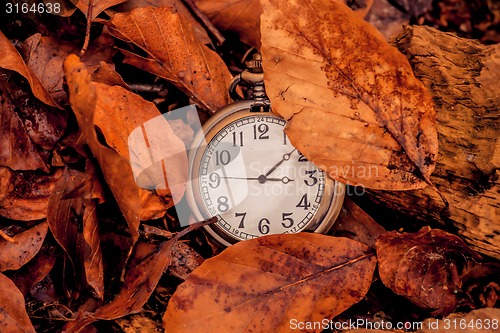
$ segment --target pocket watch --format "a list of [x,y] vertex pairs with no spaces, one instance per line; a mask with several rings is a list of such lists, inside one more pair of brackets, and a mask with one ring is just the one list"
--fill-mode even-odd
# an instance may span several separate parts
[[[187,202],[196,220],[203,220],[217,215],[218,221],[205,227],[210,236],[225,247],[242,240],[247,240],[265,235],[306,231],[325,233],[331,228],[340,211],[345,196],[345,185],[330,178],[327,174],[305,158],[289,141],[284,131],[287,122],[273,114],[264,87],[264,76],[261,64],[260,54],[256,54],[253,59],[246,64],[248,68],[234,78],[230,86],[230,95],[236,101],[215,113],[195,136],[189,154],[189,181],[186,191]],[[251,86],[252,96],[247,99],[242,99],[235,90],[241,82]]]

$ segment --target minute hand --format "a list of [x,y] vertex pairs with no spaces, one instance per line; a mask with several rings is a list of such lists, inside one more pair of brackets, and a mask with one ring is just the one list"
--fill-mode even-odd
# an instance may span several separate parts
[[267,178],[277,167],[281,165],[284,161],[289,160],[291,155],[296,149],[293,149],[290,153],[284,154],[282,159],[271,168],[264,176]]

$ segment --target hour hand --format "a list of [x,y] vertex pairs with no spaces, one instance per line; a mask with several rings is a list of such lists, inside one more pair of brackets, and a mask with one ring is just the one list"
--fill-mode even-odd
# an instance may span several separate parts
[[264,176],[266,177],[270,175],[277,167],[281,165],[284,161],[289,160],[291,155],[296,149],[293,149],[290,153],[284,154],[281,160],[272,167]]

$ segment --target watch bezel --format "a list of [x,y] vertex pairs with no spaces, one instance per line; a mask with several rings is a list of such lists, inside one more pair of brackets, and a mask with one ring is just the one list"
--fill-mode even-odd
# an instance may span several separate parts
[[[211,217],[206,209],[199,190],[199,165],[206,149],[210,141],[225,127],[231,123],[239,119],[250,116],[270,116],[279,118],[271,112],[255,112],[251,111],[255,101],[253,100],[238,101],[220,110],[205,123],[195,136],[189,152],[189,179],[186,190],[186,198],[192,212],[196,220],[204,220]],[[325,171],[324,174],[325,186],[322,200],[318,209],[314,216],[303,230],[319,233],[326,233],[333,225],[341,209],[345,194],[345,184],[339,182],[331,179]],[[217,222],[210,225],[204,226],[205,229],[212,238],[222,245],[229,246],[242,240],[236,238],[231,234],[227,232]]]

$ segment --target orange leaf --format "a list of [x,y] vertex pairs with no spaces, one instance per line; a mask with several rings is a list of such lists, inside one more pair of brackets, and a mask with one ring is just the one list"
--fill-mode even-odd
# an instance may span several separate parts
[[346,6],[330,0],[298,1],[292,3],[282,0],[262,0],[263,12],[261,18],[262,52],[266,86],[274,111],[289,121],[285,131],[293,144],[309,159],[328,172],[332,178],[352,184],[379,189],[399,190],[421,188],[430,182],[429,177],[435,167],[438,150],[435,113],[431,96],[413,74],[407,59],[386,41],[374,28]]
[[[157,218],[163,215],[167,209],[173,205],[172,200],[165,196],[166,203],[157,195],[150,191],[139,188],[136,183],[133,176],[126,143],[131,130],[141,125],[146,120],[161,115],[153,104],[119,86],[109,86],[99,83],[92,83],[88,72],[76,56],[72,55],[67,58],[64,65],[70,93],[70,102],[89,146],[99,162],[105,178],[116,199],[118,204],[126,219],[133,239],[137,239],[140,220]],[[169,142],[170,148],[177,152],[183,152],[175,155],[175,170],[171,173],[177,175],[175,182],[176,187],[172,194],[182,196],[187,178],[187,160],[184,145],[173,133],[168,124],[164,124],[163,131],[163,139]],[[96,124],[105,136],[106,142],[111,148],[99,141],[95,129]],[[167,187],[165,195],[171,194]]]
[[31,87],[33,93],[39,100],[48,105],[60,108],[60,107],[52,98],[46,89],[42,85],[39,80],[27,66],[19,53],[6,36],[0,32],[0,51],[0,67],[17,72],[26,78]]
[[14,242],[10,242],[2,239],[0,239],[0,272],[8,270],[17,270],[33,258],[39,251],[45,239],[47,233],[48,227],[46,222],[42,222],[36,226],[18,234],[13,238]]
[[35,333],[35,331],[26,312],[24,299],[23,296],[12,281],[4,275],[0,273],[0,331],[3,333]]
[[156,8],[150,7],[133,9],[130,13],[116,14],[110,21],[109,25],[111,33],[116,37],[138,46],[149,55],[147,59],[128,53],[127,55],[134,58],[133,64],[143,69],[169,80],[195,101],[200,106],[213,112],[224,106],[229,102],[228,87],[231,77],[230,73],[221,58],[213,51],[199,41],[189,21],[179,14],[173,8],[165,7]]
[[242,332],[246,331],[263,332],[290,332],[293,321],[317,321],[328,320],[362,299],[370,287],[375,266],[375,257],[368,252],[368,247],[358,242],[345,238],[338,238],[317,234],[302,233],[297,234],[265,236],[233,245],[217,256],[206,260],[201,266],[194,270],[184,283],[179,286],[169,302],[168,307],[163,319],[165,330],[171,333],[180,332]]

